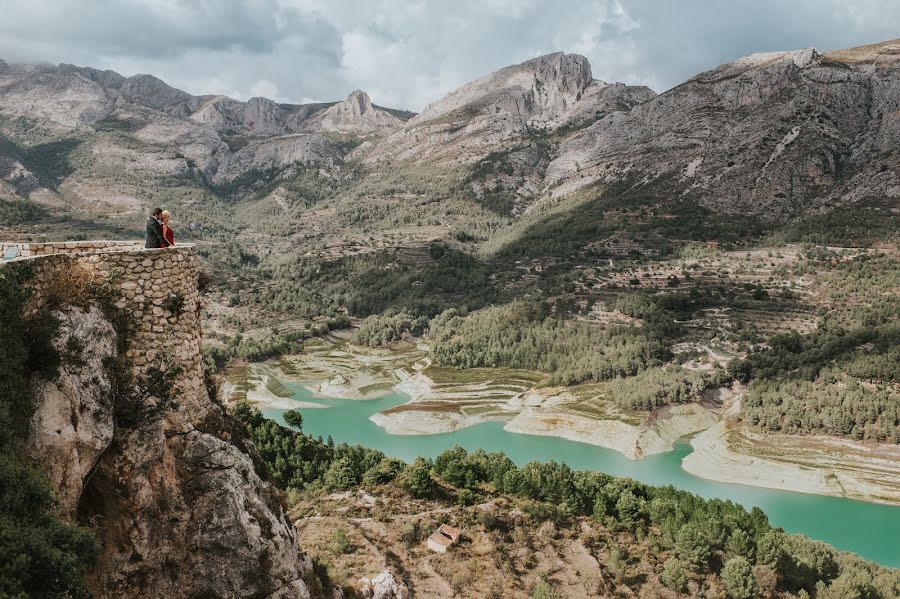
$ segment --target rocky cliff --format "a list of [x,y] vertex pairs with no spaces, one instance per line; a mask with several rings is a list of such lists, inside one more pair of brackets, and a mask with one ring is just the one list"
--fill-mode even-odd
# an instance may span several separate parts
[[50,311],[58,324],[52,343],[62,358],[54,377],[34,377],[33,394],[36,404],[26,450],[47,476],[59,501],[59,515],[94,529],[102,553],[89,583],[97,597],[307,597],[311,562],[298,551],[294,531],[276,490],[257,474],[250,451],[236,446],[230,421],[211,400],[203,379],[200,351],[199,260],[189,245],[163,251],[137,249],[129,243],[27,244],[20,249],[30,256],[14,261],[30,269],[31,298],[25,310],[30,318]]
[[529,134],[538,131],[551,131],[566,127],[581,127],[611,112],[625,111],[655,95],[646,87],[609,84],[593,79],[589,62],[583,56],[558,52],[501,69],[450,92],[443,98],[431,104],[409,121],[406,127],[383,140],[368,153],[365,160],[370,164],[400,159],[422,162],[470,162],[482,158],[492,151],[521,145],[529,142]]
[[547,184],[555,196],[566,195],[582,187],[631,179],[677,196],[695,199],[715,211],[755,215],[772,220],[784,220],[796,214],[874,198],[897,198],[900,192],[897,150],[900,140],[900,40],[821,55],[813,49],[756,54],[717,67],[627,111],[612,113],[563,143],[547,170]]
[[383,109],[374,106],[366,92],[356,89],[343,102],[337,103],[311,118],[303,124],[303,129],[311,131],[322,131],[352,134],[386,133],[401,128],[404,122]]

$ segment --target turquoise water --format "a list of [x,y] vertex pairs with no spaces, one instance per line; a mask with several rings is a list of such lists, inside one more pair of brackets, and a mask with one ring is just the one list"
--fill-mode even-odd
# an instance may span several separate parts
[[[792,532],[799,532],[891,567],[900,567],[900,507],[822,496],[771,490],[741,485],[718,483],[696,477],[682,470],[681,461],[692,449],[688,443],[681,443],[671,452],[633,461],[614,451],[586,444],[556,438],[509,433],[503,430],[503,422],[488,422],[447,434],[406,436],[390,435],[368,419],[370,415],[407,401],[407,396],[395,393],[370,401],[319,399],[301,385],[287,384],[298,400],[315,402],[329,408],[300,408],[304,418],[304,431],[314,436],[332,436],[335,442],[358,444],[383,451],[387,455],[409,461],[419,456],[432,457],[457,444],[468,450],[504,451],[519,466],[533,460],[543,461],[555,460],[567,463],[571,468],[602,471],[614,475],[627,476],[651,485],[670,485],[710,498],[730,499],[749,508],[756,506],[765,511],[771,523]],[[265,415],[282,423],[281,410],[263,409]]]

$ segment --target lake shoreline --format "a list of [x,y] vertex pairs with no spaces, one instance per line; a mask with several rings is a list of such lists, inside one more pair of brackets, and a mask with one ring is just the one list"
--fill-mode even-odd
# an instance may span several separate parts
[[[328,369],[329,361],[317,355],[318,381],[302,380],[282,370],[278,376],[304,387],[317,398],[362,401],[376,400],[393,391],[410,397],[406,402],[370,415],[368,419],[387,433],[396,436],[435,435],[453,433],[486,422],[502,421],[505,432],[563,439],[616,451],[632,461],[672,451],[679,440],[691,438],[692,451],[682,460],[681,467],[687,473],[705,480],[816,495],[840,497],[900,507],[900,448],[880,447],[881,460],[876,468],[870,468],[871,448],[849,440],[819,439],[819,444],[796,448],[807,439],[794,438],[795,446],[784,448],[767,441],[778,437],[737,430],[733,422],[740,411],[740,397],[720,389],[721,409],[692,404],[665,407],[641,421],[587,417],[565,409],[572,398],[567,388],[532,388],[499,401],[492,411],[474,415],[453,407],[440,387],[426,373],[431,360],[419,353],[415,362],[378,371],[374,376],[365,369],[373,362],[384,363],[389,353],[362,354],[365,348],[340,347],[341,368]],[[261,382],[247,393],[248,400],[261,406],[282,410],[294,408],[327,408],[328,405],[277,397],[267,390],[263,373]]]
[[[897,460],[877,459],[866,455],[872,448],[839,439],[820,437],[812,439],[837,450],[840,446],[846,450],[837,457],[833,452],[815,448],[804,448],[805,451],[793,451],[806,439],[783,439],[787,436],[766,436],[737,428],[729,427],[729,422],[723,421],[691,439],[692,451],[682,461],[682,468],[692,475],[718,482],[744,485],[809,494],[832,496],[900,507],[900,448],[877,447],[873,450],[897,453]],[[777,448],[769,455],[760,455],[760,449],[768,446]],[[780,441],[785,444],[780,447],[776,444]]]

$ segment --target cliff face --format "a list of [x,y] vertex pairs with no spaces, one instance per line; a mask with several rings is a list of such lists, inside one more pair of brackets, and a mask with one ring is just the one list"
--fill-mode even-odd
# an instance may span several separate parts
[[[198,259],[190,246],[161,250],[83,247],[90,243],[50,249],[32,243],[29,253],[58,252],[24,259],[32,267],[32,299],[26,310],[33,315],[52,309],[59,326],[52,342],[63,358],[56,378],[35,380],[33,386],[36,408],[27,449],[34,461],[42,467],[58,498],[60,515],[93,528],[102,550],[97,568],[89,583],[97,597],[309,597],[303,577],[311,572],[311,563],[297,549],[294,530],[274,489],[257,475],[252,459],[231,442],[230,421],[210,399],[204,384],[200,353]],[[139,403],[124,413],[109,405],[122,379],[112,376],[107,362],[124,348],[137,387],[157,373],[181,371],[168,382],[178,407],[155,417],[141,413]],[[85,300],[90,289],[99,289],[115,303],[116,327],[95,300]]]
[[563,143],[547,170],[546,184],[555,196],[566,195],[586,185],[611,183],[629,178],[671,195],[694,199],[717,212],[751,214],[774,220],[785,220],[799,213],[870,199],[896,198],[900,192],[895,148],[900,142],[900,44],[897,40],[823,55],[812,49],[756,54],[714,68],[626,112],[612,113]]

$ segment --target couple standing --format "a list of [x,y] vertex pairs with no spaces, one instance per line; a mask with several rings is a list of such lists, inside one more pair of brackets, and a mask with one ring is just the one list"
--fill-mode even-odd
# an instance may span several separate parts
[[159,208],[155,208],[148,220],[146,228],[146,235],[145,248],[164,248],[174,245],[174,235],[172,229],[168,226],[170,218],[170,214],[168,210],[163,210]]

